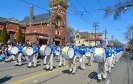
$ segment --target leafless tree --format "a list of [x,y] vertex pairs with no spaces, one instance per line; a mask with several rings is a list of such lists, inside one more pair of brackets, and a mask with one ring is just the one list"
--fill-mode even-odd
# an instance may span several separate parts
[[130,42],[128,43],[133,45],[133,23],[128,26],[127,27],[127,31],[125,33],[125,38]]
[[78,30],[77,30],[69,26],[67,26],[67,37],[66,35],[67,39],[67,43],[70,43],[73,38],[73,37],[77,31],[78,32],[80,31]]
[[104,9],[104,13],[105,11],[104,16],[105,18],[112,14],[114,14],[114,20],[120,19],[121,14],[126,12],[128,10],[133,6],[133,0],[118,0],[118,2],[114,5],[107,5]]

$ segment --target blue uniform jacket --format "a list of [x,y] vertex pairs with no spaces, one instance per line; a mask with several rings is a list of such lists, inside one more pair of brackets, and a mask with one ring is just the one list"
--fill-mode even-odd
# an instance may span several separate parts
[[113,56],[112,55],[112,49],[108,48],[106,48],[106,58],[109,57]]
[[38,46],[33,46],[33,52],[34,54],[38,53],[38,50],[39,52]]
[[115,48],[112,49],[112,54],[115,54]]
[[80,48],[79,50],[79,54],[84,55],[86,52],[87,51],[86,48]]
[[21,52],[22,54],[23,48],[23,46],[17,46],[20,54]]
[[91,52],[91,48],[86,48],[86,52]]

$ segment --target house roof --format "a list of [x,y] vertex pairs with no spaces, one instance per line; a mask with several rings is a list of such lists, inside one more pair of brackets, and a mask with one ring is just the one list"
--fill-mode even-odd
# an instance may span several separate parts
[[0,22],[4,22],[8,19],[7,18],[0,17]]
[[[93,35],[94,37],[95,33],[82,32],[76,32],[79,33],[81,36],[81,38],[85,38],[85,40],[94,40],[96,39],[94,38],[90,38],[91,35]],[[96,35],[101,35],[102,37],[102,33],[96,33]],[[95,38],[98,40],[100,40],[100,38],[99,37]]]
[[78,32],[81,36],[82,37],[87,37],[89,33],[87,32]]
[[[50,14],[49,13],[45,13],[43,14],[35,15],[33,19],[33,22],[38,22],[45,21],[50,19]],[[22,23],[30,23],[30,17],[28,16],[23,19],[25,20],[22,20]]]

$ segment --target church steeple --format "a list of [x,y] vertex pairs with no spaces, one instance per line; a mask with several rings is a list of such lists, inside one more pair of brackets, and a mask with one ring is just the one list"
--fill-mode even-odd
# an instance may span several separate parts
[[57,6],[61,6],[66,9],[67,9],[69,5],[68,5],[66,0],[54,0],[50,0],[49,5],[51,8],[52,6],[52,1],[53,1],[53,5],[54,7]]

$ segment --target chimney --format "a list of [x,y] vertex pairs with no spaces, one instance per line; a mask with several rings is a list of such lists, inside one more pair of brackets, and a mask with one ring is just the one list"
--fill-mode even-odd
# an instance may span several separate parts
[[33,15],[34,11],[34,9],[32,5],[30,7],[30,19],[29,17],[30,21],[31,22],[32,22],[34,17],[34,13]]

